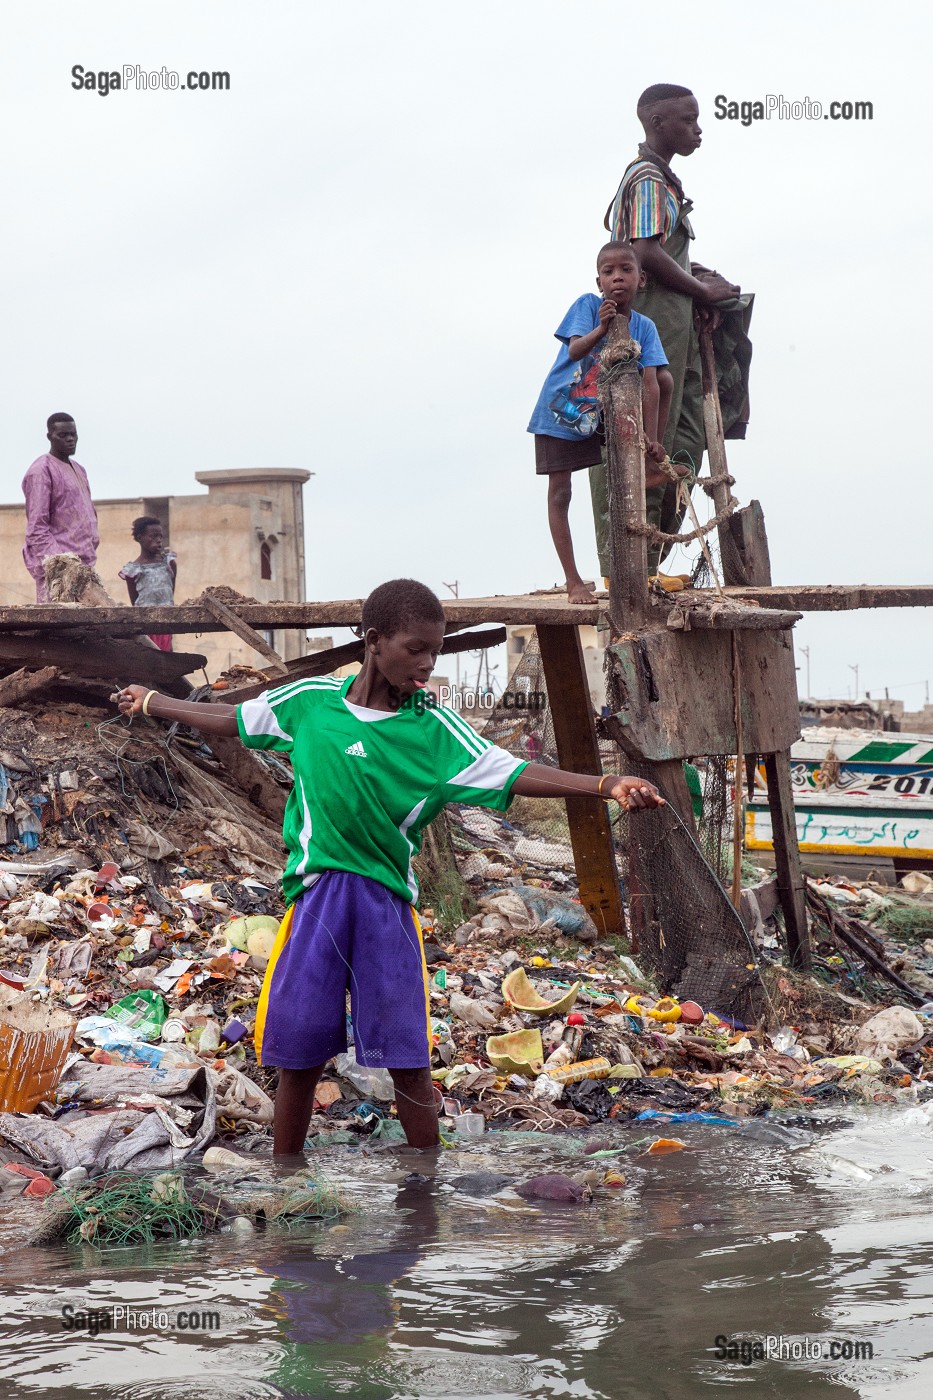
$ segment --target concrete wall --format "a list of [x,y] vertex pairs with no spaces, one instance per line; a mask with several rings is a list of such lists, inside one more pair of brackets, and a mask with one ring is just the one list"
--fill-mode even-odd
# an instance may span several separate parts
[[[158,516],[165,528],[167,545],[178,554],[177,603],[194,598],[209,586],[225,585],[262,602],[305,600],[304,523],[302,489],[311,474],[298,468],[200,472],[195,479],[208,490],[196,495],[167,497],[151,496],[96,502],[101,539],[97,567],[104,586],[118,602],[129,602],[125,584],[118,576],[123,565],[139,553],[131,535],[131,522],[143,513]],[[35,602],[34,584],[21,559],[25,526],[24,505],[0,505],[0,600],[6,605]],[[207,655],[210,678],[233,664],[262,665],[261,657],[230,633],[178,634],[174,647]],[[302,631],[282,630],[266,637],[286,660],[303,654],[306,648]],[[262,546],[267,545],[272,578],[262,579]]]
[[[596,627],[587,624],[579,627],[584,663],[586,670],[591,700],[598,714],[606,703],[605,677],[603,671],[605,648],[600,639],[601,635]],[[515,625],[507,627],[507,670],[510,678],[521,661],[525,645],[535,632],[534,625]]]

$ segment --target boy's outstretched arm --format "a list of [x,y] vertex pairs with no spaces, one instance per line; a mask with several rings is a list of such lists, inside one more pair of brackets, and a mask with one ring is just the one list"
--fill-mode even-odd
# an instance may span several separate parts
[[601,777],[575,773],[538,764],[528,764],[515,780],[512,789],[513,794],[530,797],[552,797],[589,796],[617,800],[625,810],[630,811],[665,805],[665,801],[654,785],[640,778],[606,774]]
[[191,726],[206,734],[237,736],[238,730],[235,705],[207,704],[179,700],[134,684],[126,687],[111,698],[115,699],[122,714],[130,716],[142,713],[143,705],[148,695],[147,713],[151,716]]

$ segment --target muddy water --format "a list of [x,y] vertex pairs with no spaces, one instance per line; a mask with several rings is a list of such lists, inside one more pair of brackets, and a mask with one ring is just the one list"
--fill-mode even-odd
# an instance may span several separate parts
[[[928,1397],[933,1389],[933,1131],[922,1109],[849,1113],[850,1128],[797,1140],[755,1124],[741,1131],[718,1127],[673,1128],[689,1150],[663,1157],[645,1157],[636,1149],[597,1162],[624,1170],[627,1187],[584,1206],[530,1206],[505,1188],[492,1197],[450,1185],[462,1173],[491,1172],[518,1180],[546,1170],[583,1170],[581,1141],[492,1136],[443,1155],[427,1181],[404,1184],[410,1170],[432,1171],[423,1158],[336,1148],[325,1154],[327,1172],[361,1208],[340,1225],[287,1233],[218,1236],[191,1244],[99,1253],[65,1248],[23,1249],[18,1241],[36,1206],[21,1201],[6,1209],[0,1228],[0,1396],[142,1400],[250,1400],[274,1396],[358,1397],[362,1400],[445,1397],[683,1400],[689,1396]],[[92,1335],[61,1326],[63,1305],[78,1312],[122,1305],[137,1314],[133,1326]],[[743,1362],[717,1353],[717,1336],[746,1341],[782,1336],[786,1355]],[[612,1140],[624,1149],[637,1138],[630,1128]],[[835,1341],[841,1357],[817,1357]],[[851,1354],[869,1344],[873,1358]]]

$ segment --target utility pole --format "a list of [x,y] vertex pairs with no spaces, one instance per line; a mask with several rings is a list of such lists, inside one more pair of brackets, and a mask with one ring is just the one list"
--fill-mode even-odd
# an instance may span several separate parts
[[853,670],[855,681],[855,691],[854,698],[857,703],[859,696],[859,664],[857,663],[853,665],[849,663],[849,669]]
[[[460,653],[455,654],[455,681],[458,705],[460,698]],[[459,581],[456,580],[452,583],[444,583],[443,586],[449,590],[455,598],[459,599]]]
[[801,646],[799,649],[801,653],[806,659],[806,698],[811,699],[810,662],[810,646]]

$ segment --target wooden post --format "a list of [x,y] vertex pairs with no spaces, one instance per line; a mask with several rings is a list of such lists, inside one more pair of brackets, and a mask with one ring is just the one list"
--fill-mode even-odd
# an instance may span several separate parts
[[616,637],[624,630],[634,630],[645,623],[648,609],[647,575],[647,541],[644,535],[626,532],[628,523],[645,524],[645,496],[640,359],[623,318],[616,318],[611,322],[602,353],[599,391],[607,437],[610,550],[610,620]]
[[[810,956],[805,885],[797,839],[789,754],[785,750],[764,755],[771,815],[776,872],[791,962],[802,970],[810,968]],[[719,526],[724,582],[730,585],[749,584],[771,586],[771,568],[763,512],[757,501]],[[705,326],[699,334],[703,376],[704,418],[711,472],[715,476],[727,472],[725,448],[711,331]],[[713,498],[718,512],[729,500],[729,488],[724,484],[714,488]],[[736,774],[736,800],[739,801],[740,775]]]
[[[602,770],[578,627],[565,625],[538,626],[537,631],[560,767],[566,770],[597,775]],[[608,809],[604,802],[584,797],[565,798],[580,899],[601,934],[624,934],[626,929]]]
[[[707,324],[700,328],[699,338],[702,372],[703,402],[703,415],[710,472],[714,478],[724,476],[728,471],[712,334]],[[727,563],[732,565],[728,572],[735,575],[743,572],[742,562],[733,546],[728,520],[719,524],[718,531],[724,575],[727,571]],[[724,482],[712,487],[712,497],[717,513],[729,504],[730,488]],[[751,580],[743,577],[725,577],[724,582],[740,584]]]
[[807,917],[806,889],[797,840],[793,794],[790,773],[789,755],[784,751],[765,755],[765,763],[778,889],[784,918],[788,947],[792,965],[803,970],[810,970],[811,958]]
[[[771,582],[771,570],[769,550],[763,512],[759,501],[753,499],[747,507],[735,511],[726,523],[737,550],[747,581],[756,583]],[[726,584],[741,582],[729,577],[726,567]],[[735,558],[730,551],[729,560]]]

